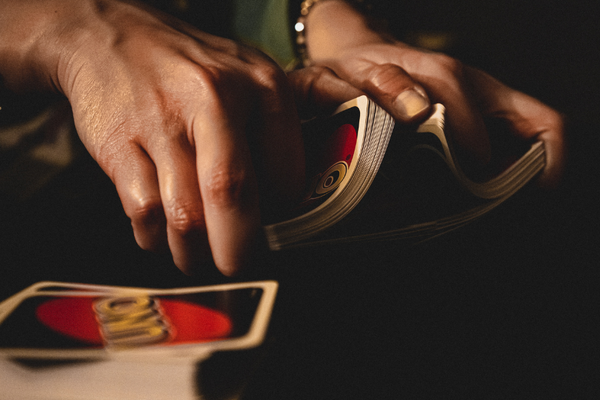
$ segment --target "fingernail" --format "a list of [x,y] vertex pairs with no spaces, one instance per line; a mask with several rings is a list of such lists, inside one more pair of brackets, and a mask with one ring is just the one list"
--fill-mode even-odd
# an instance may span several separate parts
[[426,96],[420,93],[415,89],[409,89],[399,94],[394,101],[393,104],[396,110],[403,120],[407,120],[411,119],[429,107],[430,103]]

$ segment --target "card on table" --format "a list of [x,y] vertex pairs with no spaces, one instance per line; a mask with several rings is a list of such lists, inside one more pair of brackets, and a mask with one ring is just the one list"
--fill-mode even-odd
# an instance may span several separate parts
[[0,303],[0,356],[42,359],[64,359],[164,357],[202,359],[219,350],[239,350],[255,347],[263,341],[270,317],[278,285],[272,280],[201,287],[172,289],[151,289],[55,282],[40,282]]

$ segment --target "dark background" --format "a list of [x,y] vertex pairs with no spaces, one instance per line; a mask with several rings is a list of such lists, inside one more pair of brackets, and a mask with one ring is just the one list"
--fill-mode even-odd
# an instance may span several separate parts
[[[546,102],[567,116],[571,160],[562,186],[554,192],[525,191],[495,211],[463,229],[411,249],[388,243],[277,253],[265,258],[257,271],[245,279],[277,279],[281,285],[266,354],[247,387],[246,399],[417,398],[529,399],[596,398],[600,391],[599,310],[598,159],[598,44],[600,37],[596,15],[583,1],[489,2],[466,1],[458,2],[427,1],[411,6],[390,5],[386,12],[405,38],[425,31],[451,34],[455,41],[447,52]],[[81,156],[76,163],[28,201],[18,202],[4,197],[0,214],[0,263],[2,267],[0,297],[4,298],[39,280],[53,280],[158,287],[190,286],[228,281],[208,268],[204,276],[190,278],[179,273],[167,256],[153,255],[138,249],[111,182],[88,156]]]

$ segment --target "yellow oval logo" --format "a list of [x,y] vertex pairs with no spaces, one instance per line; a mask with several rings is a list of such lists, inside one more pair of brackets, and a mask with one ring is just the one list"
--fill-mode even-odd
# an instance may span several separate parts
[[314,193],[313,197],[319,197],[329,193],[336,189],[342,182],[346,175],[348,170],[348,164],[344,161],[340,161],[330,167],[322,176],[318,182],[316,187]]

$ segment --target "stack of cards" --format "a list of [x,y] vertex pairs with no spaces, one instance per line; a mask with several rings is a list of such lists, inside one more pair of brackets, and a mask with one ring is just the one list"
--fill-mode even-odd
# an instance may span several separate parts
[[279,250],[290,247],[295,247],[311,241],[311,237],[331,227],[347,216],[363,198],[377,174],[395,125],[394,119],[367,96],[361,96],[343,104],[328,118],[318,118],[304,123],[302,128],[306,157],[308,186],[303,199],[296,211],[297,215],[287,220],[265,226],[264,228],[271,250]]
[[201,363],[217,351],[244,350],[259,346],[264,340],[277,289],[277,282],[264,281],[203,287],[161,290],[52,282],[38,283],[0,303],[0,398],[21,399],[132,399],[203,398],[197,379]]
[[[481,176],[473,180],[463,172],[453,145],[453,136],[461,132],[446,132],[446,108],[441,104],[433,104],[430,117],[414,129],[407,127],[394,132],[394,121],[390,115],[365,95],[342,104],[331,116],[311,120],[303,123],[303,135],[305,147],[308,185],[302,202],[289,219],[266,225],[264,229],[271,250],[331,245],[343,243],[393,240],[410,244],[419,243],[461,227],[489,212],[508,199],[539,174],[545,164],[545,150],[542,142],[529,143],[512,140],[510,132],[501,132],[503,146],[493,146],[492,160],[488,166],[479,168]],[[445,165],[443,171],[436,167],[438,156]],[[423,163],[428,153],[435,156],[433,162]],[[435,177],[422,173],[435,170]],[[425,208],[421,205],[432,203],[433,207]]]

